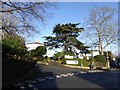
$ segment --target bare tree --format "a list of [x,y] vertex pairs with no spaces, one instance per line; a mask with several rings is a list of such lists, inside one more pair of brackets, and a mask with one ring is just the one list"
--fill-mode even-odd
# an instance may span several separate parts
[[90,39],[92,42],[92,44],[96,46],[96,48],[97,46],[100,53],[101,54],[103,54],[103,50],[105,49],[111,44],[115,43],[118,39],[118,20],[116,19],[115,21],[115,18],[117,18],[117,14],[117,10],[115,8],[103,7],[95,7],[97,8],[93,8],[90,12],[89,17],[87,21],[87,34],[89,35],[87,35]]
[[19,35],[22,35],[27,36],[32,34],[30,33],[39,32],[36,28],[36,23],[34,22],[39,22],[39,24],[43,24],[46,20],[46,18],[49,14],[50,15],[49,9],[54,8],[55,8],[55,4],[52,2],[13,2],[10,0],[8,1],[10,2],[5,2],[0,1],[1,2],[2,2],[2,10],[0,10],[0,13],[2,13],[2,29],[3,33],[10,34],[11,34],[11,35],[15,33]]

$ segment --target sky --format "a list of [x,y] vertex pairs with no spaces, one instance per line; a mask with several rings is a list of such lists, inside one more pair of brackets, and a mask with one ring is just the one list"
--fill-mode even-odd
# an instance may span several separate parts
[[[116,8],[118,8],[118,3],[116,2],[56,2],[57,6],[58,7],[51,12],[53,13],[52,17],[51,17],[46,18],[48,19],[45,26],[44,27],[38,26],[40,25],[36,23],[36,24],[38,27],[39,30],[40,28],[40,34],[36,34],[36,35],[31,37],[26,41],[29,42],[35,42],[37,41],[43,43],[45,41],[43,37],[42,39],[43,36],[48,36],[52,35],[52,33],[54,26],[58,24],[58,23],[62,24],[71,23],[79,23],[81,24],[77,27],[85,27],[85,20],[88,18],[90,9],[94,8],[95,7],[102,6],[106,6]],[[84,43],[88,42],[85,40],[87,39],[83,39],[79,40],[82,41]],[[113,51],[116,52],[116,50]],[[51,51],[54,52],[56,51]]]

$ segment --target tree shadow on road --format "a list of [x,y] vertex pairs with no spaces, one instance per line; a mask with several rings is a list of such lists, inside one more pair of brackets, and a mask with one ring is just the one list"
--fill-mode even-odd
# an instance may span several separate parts
[[119,73],[117,74],[118,73],[114,74],[108,72],[104,73],[106,72],[97,72],[95,73],[89,73],[78,75],[77,76],[82,79],[96,85],[102,87],[100,88],[104,88],[106,90],[111,90],[120,89],[119,84],[120,86],[120,74]]
[[[49,72],[48,70],[48,72],[44,72],[41,70],[41,66],[35,66],[32,71],[31,74],[32,75],[30,75],[26,78],[22,80],[15,82],[13,83],[15,84],[10,84],[6,87],[1,90],[10,90],[8,89],[12,90],[11,89],[15,90],[13,89],[17,90],[22,90],[22,89],[19,88],[21,87],[19,86],[16,87],[13,85],[18,84],[19,84],[19,82],[24,84],[22,85],[21,86],[23,86],[27,89],[23,89],[25,90],[35,90],[34,88],[38,88],[36,90],[38,89],[38,90],[43,89],[47,89],[51,88],[55,90],[58,90],[57,87],[55,79],[50,79],[52,80],[48,79],[51,77],[55,77],[54,76],[53,72]],[[32,81],[30,82],[35,81],[35,83],[29,83],[25,81]],[[29,84],[33,85],[35,87],[29,87]],[[44,81],[40,81],[37,79],[44,79]]]

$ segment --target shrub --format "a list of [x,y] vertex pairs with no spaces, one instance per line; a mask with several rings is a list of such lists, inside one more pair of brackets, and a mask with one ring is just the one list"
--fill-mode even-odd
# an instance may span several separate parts
[[[82,59],[76,58],[78,59],[68,59],[71,60],[78,60],[78,64],[71,64],[69,65],[80,66],[82,62],[82,66],[86,67],[90,64],[89,63],[86,59]],[[64,58],[63,61],[62,59],[63,64],[67,64],[66,61],[67,60],[69,60]]]
[[89,66],[89,62],[85,59],[83,59],[83,66],[85,67]]
[[47,50],[45,46],[40,46],[36,48],[35,56],[42,56],[46,54]]
[[103,66],[106,66],[106,57],[103,55],[97,55],[93,58],[97,61],[96,62],[102,63]]
[[56,58],[60,58],[64,56],[64,53],[62,52],[59,52],[55,53],[53,57]]
[[10,56],[15,56],[13,55],[21,56],[21,57],[25,56],[25,55],[27,52],[27,47],[26,49],[24,42],[23,44],[22,39],[20,42],[20,40],[13,37],[9,38],[3,38],[2,41],[2,53],[3,57]]
[[62,64],[66,64],[66,59],[64,57],[62,60]]

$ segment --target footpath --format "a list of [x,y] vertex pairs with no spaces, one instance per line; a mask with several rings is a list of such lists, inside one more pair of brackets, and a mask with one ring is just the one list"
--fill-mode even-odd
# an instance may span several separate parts
[[[38,63],[37,61],[37,64],[50,65],[61,66],[71,68],[81,69],[85,70],[83,69],[89,70],[91,68],[87,67],[82,66],[84,67],[81,68],[80,66],[76,66],[64,64],[60,64],[55,62],[51,64],[39,61]],[[103,67],[100,69],[106,70],[110,68],[107,67]],[[96,69],[96,67],[93,68]]]

